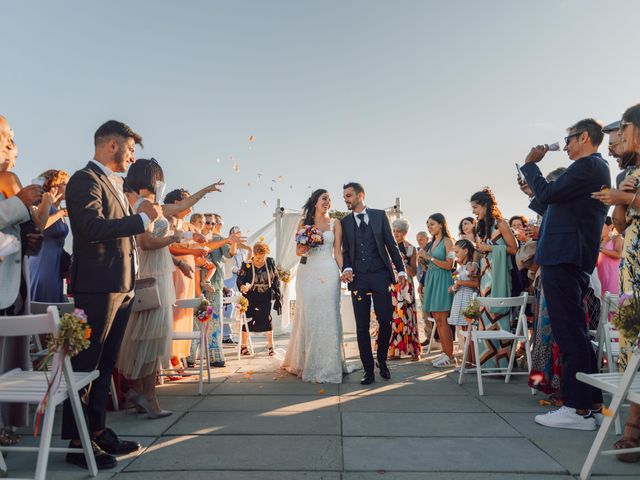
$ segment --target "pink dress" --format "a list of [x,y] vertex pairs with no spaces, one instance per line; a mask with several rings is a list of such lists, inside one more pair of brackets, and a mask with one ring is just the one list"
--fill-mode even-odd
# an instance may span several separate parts
[[[614,259],[600,252],[597,263],[598,275],[601,283],[602,291],[602,298],[604,298],[605,292],[609,292],[615,295],[619,295],[619,282],[620,275],[619,273],[620,259]],[[604,248],[608,250],[614,250],[614,240],[612,239],[607,242]]]

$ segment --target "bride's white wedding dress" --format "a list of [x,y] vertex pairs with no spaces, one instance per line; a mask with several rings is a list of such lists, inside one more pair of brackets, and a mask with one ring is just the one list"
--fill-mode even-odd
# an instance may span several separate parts
[[333,255],[334,236],[332,219],[329,230],[323,233],[324,241],[322,245],[311,250],[307,255],[307,262],[298,266],[296,281],[296,301],[295,316],[288,348],[282,366],[289,372],[301,377],[303,381],[322,383],[341,383],[343,372],[348,373],[344,355],[340,309],[340,273]]

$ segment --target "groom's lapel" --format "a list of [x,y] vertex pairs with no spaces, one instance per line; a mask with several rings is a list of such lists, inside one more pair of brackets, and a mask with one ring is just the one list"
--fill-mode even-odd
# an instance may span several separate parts
[[348,253],[351,257],[352,262],[355,252],[355,222],[353,214],[349,212],[349,215],[345,218],[346,224],[345,232],[347,232],[347,236],[349,248],[349,252]]

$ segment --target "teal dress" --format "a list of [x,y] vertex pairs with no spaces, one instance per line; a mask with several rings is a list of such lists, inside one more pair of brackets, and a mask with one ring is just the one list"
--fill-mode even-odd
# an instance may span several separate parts
[[[427,264],[427,271],[425,277],[423,310],[428,313],[433,312],[449,312],[451,308],[453,296],[449,293],[449,289],[453,284],[453,278],[450,270],[443,269],[431,262]],[[430,254],[436,259],[442,261],[446,261],[446,251],[443,238],[435,248],[430,247]]]

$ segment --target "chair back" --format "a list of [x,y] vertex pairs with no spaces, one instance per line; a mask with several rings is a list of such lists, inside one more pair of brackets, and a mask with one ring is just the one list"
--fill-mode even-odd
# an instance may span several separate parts
[[478,302],[480,306],[488,309],[495,308],[512,308],[519,307],[518,320],[515,333],[522,335],[526,334],[527,330],[527,326],[526,307],[528,303],[529,296],[525,291],[521,296],[515,297],[480,297],[474,294],[473,298]]
[[194,299],[188,298],[190,299],[179,299],[175,301],[174,307],[180,309],[195,309],[199,307],[203,300],[200,298],[192,298]]
[[54,334],[58,332],[59,318],[58,309],[53,306],[49,306],[46,313],[28,315],[0,317],[0,337],[5,336],[5,337],[26,336],[44,334]]
[[42,302],[30,301],[30,312],[33,314],[39,314],[46,313],[49,306],[57,307],[59,314],[62,315],[66,313],[73,313],[75,306],[74,301],[57,303],[51,302]]

